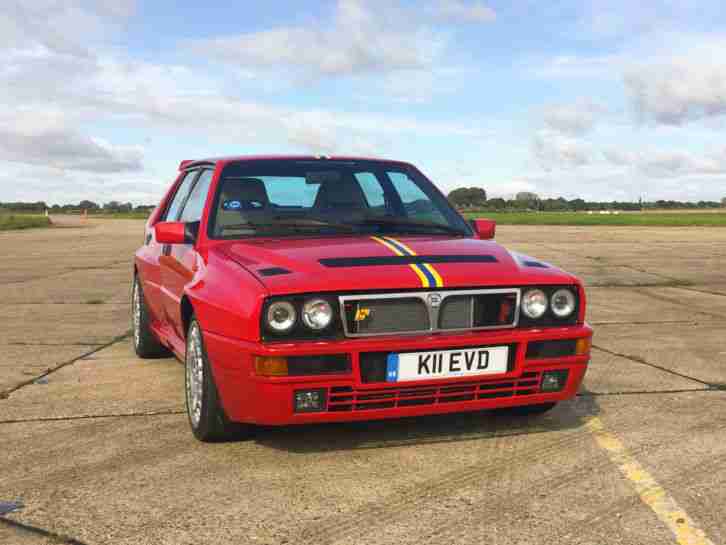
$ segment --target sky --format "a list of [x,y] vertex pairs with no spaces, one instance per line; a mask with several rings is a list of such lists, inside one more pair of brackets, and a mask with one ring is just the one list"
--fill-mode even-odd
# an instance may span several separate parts
[[509,197],[520,191],[533,191],[544,197],[580,197],[590,200],[719,200],[726,195],[726,18],[721,0],[677,1],[608,1],[353,0],[240,2],[147,0],[2,0],[0,14],[0,201],[78,202],[82,199],[155,204],[175,177],[180,160],[235,154],[292,153],[364,155],[412,161],[444,191],[463,186],[483,186],[490,196]]

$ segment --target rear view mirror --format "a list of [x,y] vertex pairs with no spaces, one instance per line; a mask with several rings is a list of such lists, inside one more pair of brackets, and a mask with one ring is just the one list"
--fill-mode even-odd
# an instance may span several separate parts
[[196,238],[195,233],[190,224],[182,222],[159,222],[154,227],[156,241],[161,244],[193,244]]
[[311,185],[323,184],[328,183],[336,183],[340,181],[341,177],[339,171],[315,171],[313,172],[308,172],[306,175],[306,184]]
[[471,222],[478,239],[487,240],[495,238],[496,227],[496,223],[494,220],[482,219],[475,219]]

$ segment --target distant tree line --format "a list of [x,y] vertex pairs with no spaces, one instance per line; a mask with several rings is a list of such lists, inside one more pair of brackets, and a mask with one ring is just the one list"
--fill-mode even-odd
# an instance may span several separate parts
[[464,209],[511,210],[556,211],[612,210],[635,211],[647,209],[702,209],[722,207],[726,208],[726,196],[719,202],[713,201],[706,201],[688,202],[669,200],[660,200],[647,202],[607,201],[589,201],[579,198],[569,200],[562,197],[542,199],[534,192],[520,192],[512,199],[495,198],[487,199],[484,188],[470,187],[455,189],[449,193],[448,198],[451,203],[458,208]]
[[45,201],[29,202],[0,202],[0,211],[26,213],[44,213],[47,209],[52,213],[74,213],[86,211],[90,214],[117,213],[149,213],[156,207],[153,205],[139,205],[135,206],[129,202],[124,203],[117,201],[110,201],[101,205],[95,202],[88,200],[83,200],[76,204],[67,204],[61,205],[57,204],[49,205]]
[[[698,202],[666,200],[643,202],[611,201],[586,201],[579,198],[568,200],[562,197],[542,199],[534,192],[520,192],[512,199],[495,198],[487,199],[486,191],[481,187],[456,188],[448,194],[449,201],[458,208],[467,209],[471,208],[493,210],[579,211],[588,210],[613,210],[634,211],[646,209],[701,209],[726,207],[726,196],[719,202],[702,200]],[[152,205],[134,205],[130,202],[110,201],[101,205],[89,200],[82,200],[78,204],[50,205],[43,201],[31,202],[0,202],[0,212],[43,213],[48,210],[52,213],[74,213],[86,211],[90,214],[115,213],[141,213],[148,214],[156,207]]]

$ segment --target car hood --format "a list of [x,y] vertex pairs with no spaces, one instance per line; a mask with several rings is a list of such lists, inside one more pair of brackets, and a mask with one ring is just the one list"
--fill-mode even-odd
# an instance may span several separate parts
[[547,263],[509,251],[493,241],[459,237],[414,235],[416,236],[342,236],[319,238],[259,238],[247,240],[226,241],[214,247],[214,251],[242,266],[258,278],[272,295],[292,293],[343,291],[401,290],[426,288],[437,289],[567,283],[574,282],[574,277]]

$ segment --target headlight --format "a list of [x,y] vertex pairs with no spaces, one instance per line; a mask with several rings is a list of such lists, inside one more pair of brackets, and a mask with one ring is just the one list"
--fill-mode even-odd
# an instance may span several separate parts
[[542,317],[546,312],[548,305],[547,295],[541,289],[531,289],[533,290],[526,291],[522,297],[521,308],[526,316],[532,319],[537,319]]
[[333,310],[330,304],[325,299],[312,299],[305,302],[302,309],[302,319],[306,326],[314,330],[322,330],[329,326],[333,318]]
[[576,298],[572,291],[568,289],[559,289],[552,295],[550,304],[553,314],[559,318],[565,318],[569,316],[574,312],[576,305]]
[[297,318],[297,314],[293,305],[286,301],[279,301],[271,304],[267,311],[267,324],[271,330],[277,333],[285,333],[291,330],[295,325]]

